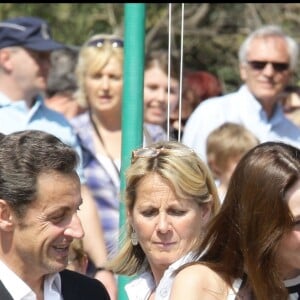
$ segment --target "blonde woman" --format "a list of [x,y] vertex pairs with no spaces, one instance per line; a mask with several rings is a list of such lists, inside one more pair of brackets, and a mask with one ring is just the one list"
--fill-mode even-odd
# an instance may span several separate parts
[[214,180],[207,167],[193,150],[176,141],[156,143],[150,146],[133,151],[131,164],[126,173],[126,181],[125,202],[127,214],[127,223],[125,239],[117,256],[107,264],[107,268],[118,274],[131,276],[136,274],[136,278],[125,286],[129,300],[167,299],[172,283],[172,274],[180,265],[193,259],[192,253],[202,239],[202,235],[205,231],[207,222],[216,214],[220,205]]
[[[78,89],[74,97],[82,107],[86,108],[86,112],[72,119],[71,122],[79,137],[84,154],[84,173],[89,187],[96,202],[103,229],[108,255],[112,255],[117,249],[119,221],[119,196],[120,180],[119,176],[121,152],[121,107],[123,80],[123,39],[113,35],[108,35],[98,34],[93,36],[85,42],[79,53],[77,66],[75,71],[78,85]],[[102,273],[107,272],[100,266],[91,266],[91,263],[87,272],[99,272],[96,275],[100,277]]]

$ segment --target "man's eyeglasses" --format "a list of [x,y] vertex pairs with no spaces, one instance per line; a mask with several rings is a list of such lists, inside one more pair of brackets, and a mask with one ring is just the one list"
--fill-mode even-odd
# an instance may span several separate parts
[[276,72],[281,72],[285,71],[289,69],[289,63],[272,62],[268,61],[248,61],[247,63],[250,65],[253,70],[259,70],[259,71],[263,70],[266,66],[267,64],[271,64],[273,68]]
[[123,48],[124,44],[123,40],[116,38],[98,38],[100,39],[96,39],[89,42],[88,43],[87,45],[90,46],[94,46],[99,48],[103,47],[105,43],[110,43],[113,48]]
[[188,150],[172,148],[167,148],[163,147],[159,148],[146,147],[144,148],[137,149],[132,151],[131,162],[132,163],[133,163],[139,158],[151,158],[158,157],[160,153],[169,153],[173,155],[180,156],[187,156],[188,154],[195,153],[192,149],[188,148],[186,149]]

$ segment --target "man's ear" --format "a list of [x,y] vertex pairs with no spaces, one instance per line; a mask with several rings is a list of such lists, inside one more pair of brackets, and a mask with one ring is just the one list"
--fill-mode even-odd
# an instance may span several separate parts
[[0,200],[0,230],[5,231],[10,231],[13,229],[14,225],[14,221],[13,213],[10,207],[5,200],[1,199]]
[[239,66],[239,70],[241,79],[244,81],[246,81],[247,77],[247,69],[246,71],[247,65],[245,63],[241,63]]
[[1,68],[9,72],[10,71],[12,70],[11,59],[11,51],[9,49],[3,48],[4,49],[0,49],[0,64]]

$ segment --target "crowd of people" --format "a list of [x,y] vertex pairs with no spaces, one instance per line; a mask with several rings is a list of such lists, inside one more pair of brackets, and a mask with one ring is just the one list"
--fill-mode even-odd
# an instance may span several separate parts
[[[127,276],[131,280],[123,287],[129,300],[234,299],[300,299],[300,238],[299,233],[300,211],[300,126],[293,112],[300,106],[295,98],[299,93],[292,80],[298,64],[298,43],[277,25],[265,25],[251,32],[241,44],[238,55],[240,75],[243,84],[236,92],[226,93],[218,77],[205,71],[185,70],[181,96],[179,63],[163,49],[147,52],[145,57],[142,144],[132,152],[131,162],[125,173],[125,192],[121,193],[122,112],[124,41],[121,35],[98,33],[91,36],[79,47],[65,45],[52,39],[47,21],[36,17],[18,17],[0,21],[0,299],[64,300],[73,299],[118,299],[118,276]],[[124,201],[126,219],[120,228],[120,201]],[[169,75],[169,62],[173,66]]]

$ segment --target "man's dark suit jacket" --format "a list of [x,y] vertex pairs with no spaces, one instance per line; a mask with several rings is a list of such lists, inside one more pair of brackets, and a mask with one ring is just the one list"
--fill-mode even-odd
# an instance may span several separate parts
[[[111,300],[106,289],[102,283],[96,279],[94,279],[76,272],[67,270],[60,272],[62,286],[62,294],[64,300]],[[0,300],[13,300],[12,296],[8,292],[0,280]]]

